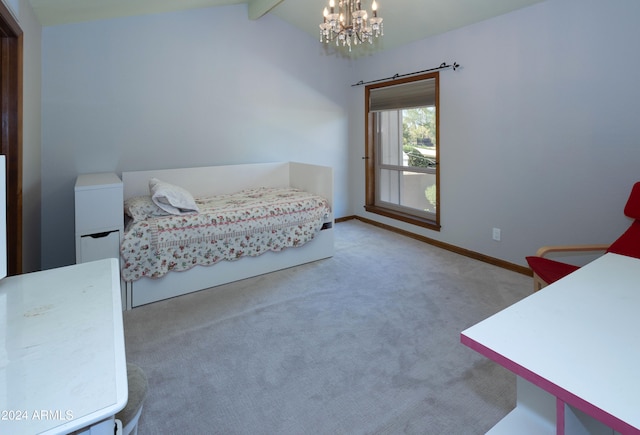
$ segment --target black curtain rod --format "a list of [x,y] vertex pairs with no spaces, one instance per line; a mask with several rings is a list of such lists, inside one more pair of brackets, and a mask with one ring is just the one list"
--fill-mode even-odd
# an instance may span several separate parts
[[433,68],[415,72],[400,75],[396,73],[394,76],[381,79],[364,82],[362,80],[355,84],[351,85],[352,87],[374,83],[390,80],[397,79],[397,78],[409,76],[428,72],[452,68],[454,71],[461,66],[455,62],[451,65],[446,64],[444,61],[440,66]]

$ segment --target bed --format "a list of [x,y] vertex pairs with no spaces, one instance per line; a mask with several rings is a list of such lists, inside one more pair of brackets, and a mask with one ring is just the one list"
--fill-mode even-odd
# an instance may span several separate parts
[[[331,167],[292,162],[278,162],[177,169],[122,172],[125,207],[135,218],[128,216],[121,249],[121,268],[127,309],[223,284],[330,257],[334,254],[333,221],[333,172]],[[195,203],[179,208],[177,214],[153,213],[136,215],[129,210],[130,205],[150,196],[150,179],[155,190],[156,183],[182,189],[196,199]],[[240,229],[225,229],[224,235],[217,234],[229,219],[229,213],[242,220]],[[176,227],[187,227],[191,232],[179,236]],[[196,259],[196,250],[201,255],[205,249],[207,254]],[[149,253],[158,257],[151,259],[144,257]],[[140,247],[147,251],[144,255],[137,251]],[[192,205],[199,212],[190,212]]]

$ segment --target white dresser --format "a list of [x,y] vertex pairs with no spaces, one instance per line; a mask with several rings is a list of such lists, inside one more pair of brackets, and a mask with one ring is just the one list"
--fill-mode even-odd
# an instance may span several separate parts
[[121,303],[119,267],[116,259],[108,259],[9,277],[0,281],[0,413],[0,434],[65,434],[70,433],[94,434],[114,434],[114,415],[126,405],[128,397],[127,377]]
[[78,175],[75,186],[75,228],[76,250],[76,263],[91,261],[107,258],[120,258],[119,249],[124,230],[123,207],[123,185],[121,180],[115,173],[96,173]]

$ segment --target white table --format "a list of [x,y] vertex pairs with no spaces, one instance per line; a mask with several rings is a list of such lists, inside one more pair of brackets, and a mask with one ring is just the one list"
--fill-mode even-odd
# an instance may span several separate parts
[[640,260],[614,254],[607,254],[568,276],[462,332],[461,342],[517,374],[517,407],[488,433],[549,434],[613,434],[640,434]]
[[74,431],[114,434],[113,416],[126,405],[128,395],[121,301],[119,269],[117,259],[108,259],[39,272],[9,277],[0,281],[0,434],[64,434]]

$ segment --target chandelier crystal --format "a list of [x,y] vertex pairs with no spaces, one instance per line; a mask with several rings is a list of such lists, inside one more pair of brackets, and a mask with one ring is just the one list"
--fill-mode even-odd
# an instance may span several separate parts
[[336,46],[348,46],[350,53],[352,45],[358,45],[366,42],[373,43],[373,39],[384,35],[383,30],[382,18],[377,16],[377,2],[373,0],[371,7],[373,16],[369,19],[367,11],[362,9],[360,0],[338,0],[338,7],[335,6],[335,0],[330,0],[329,7],[324,9],[324,19],[323,23],[319,25],[320,29],[320,41],[328,44],[335,40]]

